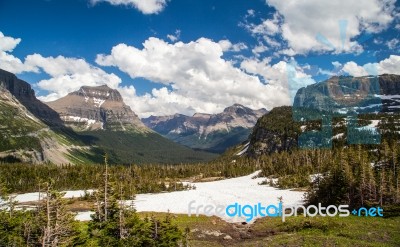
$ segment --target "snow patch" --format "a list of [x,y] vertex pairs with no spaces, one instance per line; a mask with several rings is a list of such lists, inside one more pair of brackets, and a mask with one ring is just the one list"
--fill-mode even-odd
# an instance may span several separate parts
[[[39,193],[41,198],[45,197],[45,193],[34,192],[32,193],[28,193],[16,195],[15,200],[16,201],[17,201],[20,203],[30,202],[39,200]],[[63,198],[76,198],[83,197],[85,194],[85,190],[77,190],[75,191],[64,191],[65,195],[64,194]],[[86,192],[90,194],[91,194],[95,191],[93,190],[87,190]]]
[[249,142],[247,143],[246,143],[242,150],[235,155],[240,156],[242,155],[248,150],[250,142]]
[[93,101],[95,106],[99,108],[101,107],[101,105],[106,101],[104,100],[93,97]]
[[91,216],[95,214],[95,212],[91,211],[85,211],[83,212],[78,212],[76,216],[75,215],[75,220],[80,221],[91,221]]
[[397,98],[400,99],[400,95],[375,95],[373,96],[378,97],[382,99],[393,99]]
[[343,137],[344,135],[344,133],[340,133],[332,137],[332,139],[339,139]]
[[62,118],[64,119],[62,120],[67,121],[72,121],[77,122],[81,123],[79,122],[84,122],[89,126],[94,124],[98,121],[92,119],[77,117],[79,116],[66,116]]
[[357,129],[362,130],[366,130],[374,132],[377,132],[377,126],[379,125],[380,121],[381,120],[371,120],[371,123],[369,125],[357,128]]
[[96,123],[96,120],[90,120],[90,118],[87,122],[88,125],[92,125]]

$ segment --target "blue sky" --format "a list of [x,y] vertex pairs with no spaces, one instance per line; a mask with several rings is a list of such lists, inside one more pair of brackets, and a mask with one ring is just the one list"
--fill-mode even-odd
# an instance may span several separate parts
[[[106,84],[119,90],[127,103],[141,116],[202,112],[215,113],[234,103],[240,103],[253,108],[271,108],[279,105],[290,104],[290,91],[294,92],[299,87],[320,81],[336,74],[348,74],[356,76],[370,74],[371,67],[379,73],[400,73],[399,38],[400,23],[399,4],[391,0],[366,0],[362,6],[355,0],[326,1],[316,0],[238,0],[234,1],[220,0],[0,0],[0,68],[8,70],[32,84],[41,100],[55,100],[85,85],[92,86]],[[290,66],[294,68],[295,84],[288,85]],[[332,47],[317,40],[318,35],[331,43]]]

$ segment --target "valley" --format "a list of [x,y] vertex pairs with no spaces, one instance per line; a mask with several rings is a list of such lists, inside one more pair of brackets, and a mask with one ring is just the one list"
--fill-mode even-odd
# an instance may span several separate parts
[[168,140],[145,126],[130,108],[123,101],[119,92],[106,86],[94,87],[84,87],[56,101],[45,104],[37,99],[29,83],[19,80],[15,75],[0,69],[0,88],[2,92],[0,100],[1,108],[0,124],[4,127],[0,128],[1,134],[0,158],[5,161],[12,160],[25,162],[40,163],[48,162],[60,165],[67,164],[101,163],[105,152],[109,154],[111,163],[116,164],[145,163],[179,163],[207,161],[217,157],[211,153],[196,151]]
[[[36,99],[29,84],[4,71],[0,71],[1,86],[0,107],[1,156],[0,165],[0,243],[23,244],[37,243],[50,232],[72,246],[101,246],[111,242],[117,246],[249,246],[267,244],[273,246],[332,245],[395,246],[399,239],[400,198],[399,177],[400,165],[399,132],[398,125],[400,118],[397,109],[397,91],[392,94],[385,87],[395,87],[400,81],[400,77],[384,75],[376,79],[381,91],[364,92],[366,78],[346,78],[341,81],[330,80],[298,90],[294,106],[280,106],[269,110],[254,110],[238,104],[228,107],[220,114],[195,113],[192,117],[181,115],[153,117],[141,120],[124,101],[119,92],[107,86],[83,87],[55,101],[44,103]],[[243,212],[217,212],[217,207],[266,205],[281,209],[280,213],[285,214],[293,207],[319,205],[348,205],[350,211],[365,207],[382,207],[384,217],[375,217],[348,215],[345,219],[337,217],[307,216],[305,212],[289,217],[283,222],[280,217],[260,217]],[[322,94],[324,86],[339,83],[344,91],[352,84],[364,97],[365,101],[352,105],[345,93],[335,92],[335,100],[343,105],[327,104],[331,109],[313,101],[327,102],[333,96]],[[358,239],[363,233],[358,228],[364,224],[371,224],[377,227],[377,231],[367,228],[368,235]],[[344,109],[375,109],[357,112],[356,118]],[[300,143],[301,138],[311,138],[308,142]],[[379,143],[364,143],[379,138]],[[321,142],[331,148],[320,148]],[[377,98],[381,99],[381,105],[377,106]],[[326,125],[327,116],[332,122]],[[393,110],[376,111],[377,108]]]

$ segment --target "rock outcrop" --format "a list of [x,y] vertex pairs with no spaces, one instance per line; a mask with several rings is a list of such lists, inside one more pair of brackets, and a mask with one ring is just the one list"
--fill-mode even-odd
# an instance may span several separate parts
[[94,87],[83,86],[77,91],[71,93],[64,97],[52,102],[47,102],[46,104],[58,113],[64,124],[76,130],[96,130],[103,129],[119,131],[129,130],[142,131],[149,131],[134,112],[124,102],[120,93],[116,90],[105,85]]
[[63,123],[62,122],[58,114],[53,110],[45,104],[36,98],[35,93],[30,84],[24,81],[19,79],[13,74],[4,70],[0,70],[0,87],[7,90],[12,95],[34,115],[42,121],[52,126],[57,126]]
[[274,108],[267,114],[260,118],[253,129],[249,139],[249,146],[247,150],[247,154],[252,157],[256,157],[261,155],[284,151],[288,151],[298,146],[297,145],[298,136],[301,132],[300,124],[294,121],[292,117],[292,107],[288,106],[283,106]]

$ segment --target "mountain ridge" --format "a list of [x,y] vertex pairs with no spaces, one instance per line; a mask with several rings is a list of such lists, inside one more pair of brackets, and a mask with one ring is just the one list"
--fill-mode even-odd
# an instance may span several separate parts
[[63,124],[58,114],[49,107],[44,103],[36,98],[35,93],[30,84],[18,78],[13,74],[7,71],[0,69],[0,87],[1,87],[9,92],[23,105],[27,108],[27,110],[44,122],[51,125],[58,125]]
[[253,110],[240,104],[236,104],[227,107],[220,113],[216,114],[196,113],[191,116],[180,114],[176,114],[168,116],[152,116],[142,119],[145,125],[171,140],[192,148],[219,153],[223,152],[228,148],[246,140],[250,133],[250,129],[254,126],[258,118],[267,113],[266,109]]
[[[0,127],[0,162],[14,162],[66,164],[102,163],[104,154],[108,152],[110,164],[182,163],[199,162],[214,159],[215,155],[196,151],[175,143],[163,137],[146,127],[132,110],[124,102],[119,92],[106,86],[92,87],[82,87],[82,91],[72,92],[69,96],[74,98],[62,98],[52,103],[46,104],[37,99],[29,83],[19,79],[13,74],[4,70],[0,70]],[[87,117],[86,121],[65,121],[69,113],[77,113],[72,120],[80,120]],[[95,128],[87,128],[89,120]],[[104,127],[99,122],[104,123]]]
[[350,108],[358,113],[381,112],[388,112],[397,111],[396,108],[400,107],[400,75],[388,74],[383,74],[379,76],[364,76],[360,77],[346,76],[336,76],[332,77],[327,80],[304,87],[299,89],[296,94],[293,105],[295,107],[302,107],[326,111],[343,112]]
[[0,160],[5,161],[37,163],[49,162],[58,164],[65,163],[72,163],[69,157],[70,153],[76,151],[85,153],[87,148],[82,141],[72,138],[68,129],[63,129],[61,121],[58,114],[46,105],[36,98],[35,94],[29,83],[19,79],[12,73],[0,69],[0,89],[1,93],[0,100],[0,139],[1,143],[0,148]]

